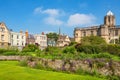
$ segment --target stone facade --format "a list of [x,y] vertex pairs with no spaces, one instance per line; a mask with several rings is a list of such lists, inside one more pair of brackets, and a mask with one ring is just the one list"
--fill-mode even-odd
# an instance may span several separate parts
[[59,35],[57,42],[57,46],[59,47],[63,47],[69,45],[71,41],[70,40],[69,36],[65,35]]
[[2,22],[0,24],[0,48],[6,48],[10,45],[9,36],[10,38],[9,34],[9,31],[5,24]]
[[35,39],[33,34],[29,34],[27,30],[25,33],[26,37],[26,45],[31,44],[35,44]]
[[120,26],[115,25],[115,16],[114,15],[110,10],[104,18],[104,24],[102,25],[97,26],[93,26],[81,28],[75,28],[74,31],[74,38],[76,42],[80,43],[82,38],[86,36],[91,36],[91,35],[95,36],[99,36],[103,38],[104,38],[107,43],[114,43],[114,44],[118,42],[119,41],[120,31]]
[[25,33],[21,32],[23,31],[17,32],[10,31],[10,40],[11,46],[16,47],[21,50],[25,45],[26,41],[26,38]]
[[[28,66],[31,67],[36,67],[34,66],[39,65],[45,68],[49,68],[54,70],[61,71],[75,72],[80,70],[82,71],[89,72],[94,74],[94,71],[98,72],[96,73],[98,74],[107,76],[109,75],[113,76],[112,75],[120,76],[120,62],[118,61],[114,61],[106,59],[99,59],[101,58],[93,59],[86,59],[82,60],[84,59],[76,60],[71,60],[65,59],[67,60],[63,59],[65,60],[56,59],[52,59],[38,58],[29,57],[27,58]],[[20,60],[23,61],[25,60]]]
[[35,44],[38,44],[41,50],[45,49],[47,46],[47,36],[43,33],[41,34],[36,34],[34,35],[35,39]]

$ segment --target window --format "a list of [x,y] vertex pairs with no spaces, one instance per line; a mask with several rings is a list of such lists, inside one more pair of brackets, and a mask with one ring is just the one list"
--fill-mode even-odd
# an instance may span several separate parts
[[75,36],[78,37],[78,33],[76,33]]
[[2,46],[4,46],[4,43],[1,43]]
[[23,45],[24,45],[23,41],[22,44]]
[[115,30],[115,36],[118,36],[118,30]]
[[3,32],[5,31],[5,28],[4,27],[0,27],[0,31]]
[[86,32],[84,30],[83,35],[84,36],[86,36]]
[[91,35],[93,35],[93,31],[91,31]]
[[110,15],[108,18],[109,24],[111,20],[110,19]]
[[1,35],[1,39],[3,42],[4,38],[4,35]]
[[0,31],[3,32],[5,31],[5,28],[4,27],[0,27]]
[[4,47],[4,43],[1,43],[1,47]]
[[10,36],[13,38],[13,35]]
[[19,39],[19,36],[17,34],[17,39]]
[[22,40],[24,37],[25,36],[22,36]]
[[2,31],[2,27],[0,25],[0,31]]

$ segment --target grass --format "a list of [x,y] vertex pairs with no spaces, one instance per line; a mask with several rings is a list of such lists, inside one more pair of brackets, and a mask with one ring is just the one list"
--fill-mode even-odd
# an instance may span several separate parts
[[0,61],[0,80],[103,80],[105,79],[101,79],[96,77],[85,75],[81,75],[69,74],[57,72],[47,71],[35,69],[30,68],[26,67],[22,67],[18,65],[20,64],[16,61]]
[[[60,54],[49,54],[41,53],[40,52],[39,57],[43,58],[52,59],[87,59],[90,58],[88,59],[102,58],[107,59],[111,59],[115,61],[120,61],[120,57],[115,55],[110,54],[105,52],[106,53],[92,54],[81,53],[83,52],[76,54],[67,53],[69,54],[62,53]],[[35,55],[34,54],[34,56],[35,56]],[[37,55],[36,54],[36,56],[37,56]]]

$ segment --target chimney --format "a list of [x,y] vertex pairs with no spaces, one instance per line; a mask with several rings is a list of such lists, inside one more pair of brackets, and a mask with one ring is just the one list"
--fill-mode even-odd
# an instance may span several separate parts
[[20,33],[23,33],[22,29],[21,31],[20,29]]
[[42,35],[44,35],[44,32],[42,32]]
[[25,35],[27,39],[28,37],[29,33],[28,35],[28,30],[26,30]]

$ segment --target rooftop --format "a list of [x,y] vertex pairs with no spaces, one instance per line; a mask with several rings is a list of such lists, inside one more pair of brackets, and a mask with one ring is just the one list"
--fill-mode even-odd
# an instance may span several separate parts
[[109,12],[108,10],[107,15],[115,15],[110,11]]

